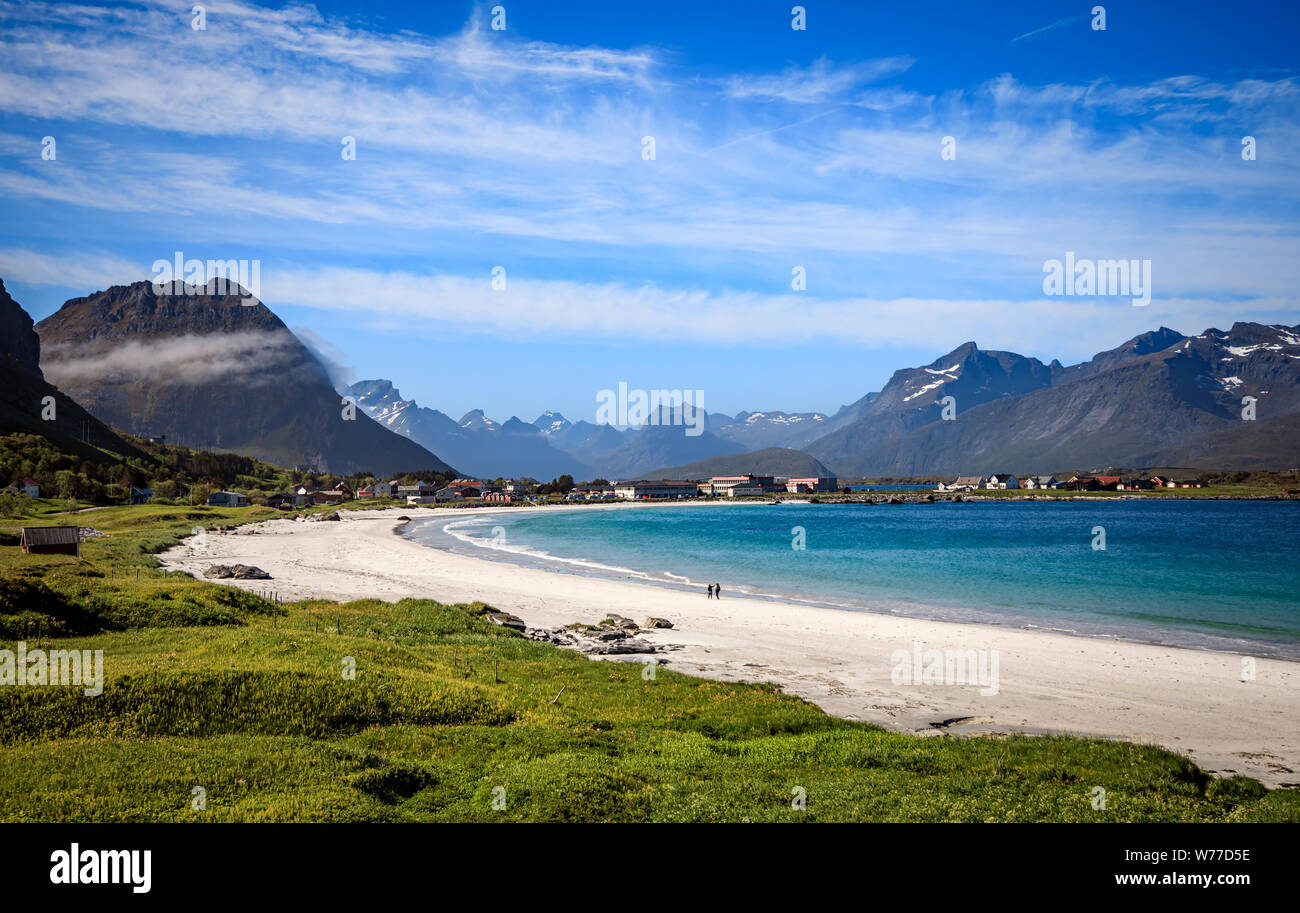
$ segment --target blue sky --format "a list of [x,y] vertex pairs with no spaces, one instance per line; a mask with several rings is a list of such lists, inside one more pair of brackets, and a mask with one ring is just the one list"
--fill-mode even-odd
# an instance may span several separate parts
[[[152,262],[174,256],[260,259],[263,300],[351,378],[390,377],[406,395],[457,417],[471,408],[530,420],[545,408],[592,420],[598,391],[625,381],[634,387],[702,389],[708,410],[831,410],[883,385],[894,368],[929,362],[965,341],[1071,363],[1161,324],[1189,333],[1243,319],[1298,323],[1300,12],[1296,3],[1106,3],[1106,30],[1091,28],[1093,2],[885,4],[805,2],[807,30],[791,30],[791,2],[614,4],[505,1],[506,29],[491,29],[492,3],[206,3],[206,30],[191,28],[193,1],[74,5],[0,1],[0,278],[38,320],[77,294],[149,277]],[[1151,259],[1154,299],[1142,309],[1125,297],[1044,297],[1042,264],[1069,251],[1082,258]],[[1256,137],[1257,160],[1241,159],[1244,135]],[[42,137],[56,138],[56,160],[41,159]],[[506,267],[506,289],[491,289],[492,267]],[[356,160],[339,155],[343,136],[356,138]],[[805,268],[807,289],[791,289],[793,267]],[[944,136],[955,138],[956,159],[940,157]],[[644,136],[654,136],[655,159],[643,158]]]

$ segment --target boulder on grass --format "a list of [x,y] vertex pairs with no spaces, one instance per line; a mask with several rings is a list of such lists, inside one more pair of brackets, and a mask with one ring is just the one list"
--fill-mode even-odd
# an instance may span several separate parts
[[212,565],[203,572],[205,577],[217,579],[272,579],[272,575],[260,568],[241,564],[233,565]]
[[526,631],[526,626],[523,620],[509,613],[497,611],[485,613],[483,617],[490,622],[494,624],[516,630],[522,633]]

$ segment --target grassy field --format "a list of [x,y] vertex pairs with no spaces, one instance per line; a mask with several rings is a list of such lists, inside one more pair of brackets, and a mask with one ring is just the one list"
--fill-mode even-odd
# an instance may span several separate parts
[[[769,686],[722,684],[630,663],[600,662],[524,638],[481,619],[484,606],[445,606],[429,600],[282,603],[157,569],[154,554],[194,528],[275,516],[274,510],[144,507],[106,509],[67,518],[110,535],[84,543],[83,558],[23,555],[12,544],[0,549],[0,624],[7,649],[19,638],[36,648],[104,650],[105,692],[90,698],[74,687],[0,687],[0,821],[244,821],[248,820],[513,821],[1259,821],[1300,820],[1300,790],[1268,791],[1251,779],[1212,779],[1183,757],[1152,747],[1072,738],[918,738],[832,717]],[[1093,808],[1095,787],[1106,790],[1105,809]]]

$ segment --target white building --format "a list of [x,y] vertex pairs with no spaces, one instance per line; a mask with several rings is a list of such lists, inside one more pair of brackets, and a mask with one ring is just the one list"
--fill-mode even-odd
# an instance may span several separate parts
[[1020,485],[1017,477],[1009,474],[995,474],[988,476],[983,485],[983,488],[996,490],[1013,489],[1019,489]]
[[821,478],[789,478],[786,482],[786,491],[794,493],[837,492],[839,487],[837,477],[832,476]]
[[424,497],[433,496],[437,490],[436,486],[426,482],[420,481],[410,485],[399,485],[396,490],[397,496],[403,499],[408,499],[413,496],[416,497]]
[[236,492],[226,491],[221,491],[210,494],[207,502],[209,506],[228,507],[248,507],[250,504],[249,498],[245,495]]
[[980,476],[959,476],[953,482],[947,483],[940,483],[935,490],[944,491],[968,491],[983,487],[984,479]]

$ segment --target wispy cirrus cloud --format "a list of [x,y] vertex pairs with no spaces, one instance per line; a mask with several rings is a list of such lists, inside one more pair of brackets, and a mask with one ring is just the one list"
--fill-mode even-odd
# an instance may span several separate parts
[[1077,23],[1081,22],[1087,17],[1080,15],[1060,19],[1050,24],[1023,34],[1011,39],[1010,43],[1014,44],[1030,38],[1034,37]]
[[[503,304],[483,290],[464,258],[505,263],[526,281],[528,305],[560,327],[604,325],[584,302],[603,302],[613,314],[662,312],[717,328],[752,314],[785,321],[800,307],[855,339],[915,341],[914,325],[976,334],[977,325],[1022,324],[1009,302],[1035,309],[1042,259],[1064,254],[1153,258],[1159,298],[1185,302],[1189,330],[1202,318],[1221,321],[1236,301],[1267,309],[1300,279],[1294,251],[1300,193],[1287,154],[1300,140],[1300,85],[1290,73],[1269,78],[1181,75],[1145,81],[1029,84],[1007,74],[938,93],[918,88],[911,57],[790,63],[700,79],[678,50],[552,43],[486,28],[483,9],[439,35],[369,29],[301,3],[274,9],[228,0],[206,4],[207,31],[193,31],[189,0],[100,7],[13,1],[0,4],[0,193],[10,200],[83,218],[101,230],[91,252],[8,239],[0,274],[87,289],[146,277],[149,261],[176,251],[225,257],[236,243],[262,258],[266,301],[341,313],[338,288],[439,305],[446,320]],[[159,250],[116,255],[109,240],[121,227]],[[1051,301],[1032,312],[1048,325],[1077,316],[1079,304]],[[1089,348],[1113,345],[1116,327],[1102,323],[1079,330]],[[789,269],[809,266],[810,294],[788,294]],[[1258,135],[1262,155],[1247,164],[1238,154],[1242,134]],[[48,131],[60,140],[58,161],[41,160],[38,139]],[[356,138],[356,161],[339,157],[342,137]],[[939,157],[945,135],[956,139],[956,160]],[[901,315],[867,327],[858,312]],[[646,135],[655,139],[656,157],[641,155]]]
[[915,61],[908,57],[893,57],[838,67],[822,56],[807,67],[791,66],[776,75],[736,76],[726,81],[725,96],[734,99],[753,99],[801,104],[822,102],[842,97],[854,89],[882,78],[904,73]]

